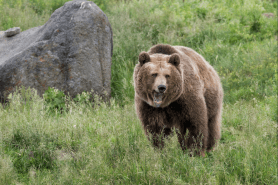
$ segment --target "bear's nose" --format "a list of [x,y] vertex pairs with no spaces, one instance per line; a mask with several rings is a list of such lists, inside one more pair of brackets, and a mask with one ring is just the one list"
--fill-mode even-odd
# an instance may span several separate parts
[[165,89],[166,91],[166,86],[164,85],[160,85],[159,84],[158,89],[160,93],[164,93]]

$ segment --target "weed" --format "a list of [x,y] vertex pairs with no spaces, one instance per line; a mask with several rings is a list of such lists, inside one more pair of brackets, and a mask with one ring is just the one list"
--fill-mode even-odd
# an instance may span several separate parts
[[62,112],[66,110],[66,104],[65,100],[66,96],[63,91],[61,91],[57,89],[51,88],[49,86],[48,90],[46,90],[43,96],[44,98],[45,103],[46,101],[46,106],[49,112],[54,113],[58,111],[59,113],[60,111]]

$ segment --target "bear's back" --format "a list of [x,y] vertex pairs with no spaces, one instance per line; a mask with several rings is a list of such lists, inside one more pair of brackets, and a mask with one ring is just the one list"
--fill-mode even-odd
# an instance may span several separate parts
[[211,65],[199,54],[194,50],[190,48],[182,46],[171,46],[174,48],[178,51],[190,58],[191,64],[198,68],[198,74],[204,82],[206,88],[213,86],[216,88],[219,88],[217,84],[219,84],[220,80],[219,75],[218,77],[217,73]]

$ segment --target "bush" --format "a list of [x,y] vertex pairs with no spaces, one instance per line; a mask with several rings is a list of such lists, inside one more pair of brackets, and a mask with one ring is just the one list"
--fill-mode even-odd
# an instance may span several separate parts
[[66,98],[65,94],[61,91],[57,89],[51,88],[49,87],[45,92],[43,95],[44,100],[46,104],[46,108],[50,113],[54,113],[58,111],[58,112],[62,112],[66,110]]

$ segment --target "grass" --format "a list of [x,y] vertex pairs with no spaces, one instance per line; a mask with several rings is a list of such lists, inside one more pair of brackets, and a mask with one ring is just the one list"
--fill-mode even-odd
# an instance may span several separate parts
[[[92,105],[86,93],[72,99],[66,97],[60,92],[49,89],[43,98],[24,88],[10,96],[10,104],[5,107],[0,107],[0,184],[166,184],[277,184],[277,49],[277,2],[269,0],[213,0],[189,0],[184,3],[180,0],[171,1],[161,0],[131,0],[127,1],[111,0],[98,0],[94,2],[106,13],[113,29],[114,51],[112,61],[112,98],[109,105],[97,100]],[[155,150],[146,139],[134,109],[134,93],[132,75],[139,53],[147,50],[156,43],[164,43],[191,47],[204,56],[220,75],[225,94],[222,124],[222,138],[216,150],[205,157],[190,157],[182,152],[175,136],[171,137],[162,151]],[[0,31],[19,26],[23,31],[33,27],[43,25],[49,18],[53,11],[64,4],[67,0],[16,0],[8,1],[0,0]],[[276,18],[265,18],[262,13],[273,13]],[[61,106],[64,111],[55,110]]]
[[[229,102],[233,103],[239,99],[251,100],[253,97],[262,99],[266,96],[276,95],[277,77],[274,73],[277,73],[277,50],[276,52],[277,42],[274,36],[277,32],[277,22],[275,18],[265,18],[262,14],[266,12],[273,12],[276,16],[276,12],[277,3],[268,1],[233,1],[232,4],[227,1],[187,1],[187,3],[166,1],[145,1],[141,0],[130,3],[122,3],[117,6],[112,7],[106,12],[113,28],[114,38],[114,48],[112,72],[112,96],[124,103],[127,96],[131,100],[134,95],[132,80],[133,66],[136,64],[138,55],[142,51],[146,51],[155,44],[162,43],[167,43],[173,45],[181,45],[191,47],[201,54],[211,63],[221,76],[225,94],[225,102]],[[259,28],[254,30],[254,24],[260,24]],[[201,16],[200,12],[204,12]]]
[[85,104],[77,104],[71,101],[67,104],[68,111],[57,115],[49,116],[43,99],[33,94],[32,99],[28,104],[21,103],[27,100],[21,96],[22,92],[14,95],[9,106],[0,110],[0,138],[1,142],[0,149],[0,178],[3,185],[8,183],[39,184],[85,184],[89,182],[95,184],[219,184],[275,184],[277,180],[277,125],[274,119],[276,114],[272,110],[276,105],[266,104],[267,101],[273,102],[275,98],[268,98],[262,102],[241,100],[233,104],[225,104],[223,117],[222,138],[216,150],[205,157],[190,157],[181,151],[176,135],[170,138],[162,151],[156,150],[152,147],[146,138],[134,110],[134,104],[127,104],[122,108],[112,100],[110,107],[103,103],[94,108]]

